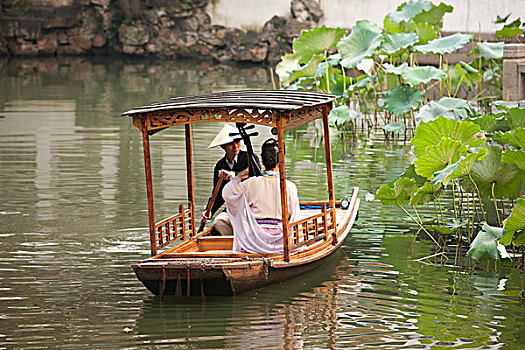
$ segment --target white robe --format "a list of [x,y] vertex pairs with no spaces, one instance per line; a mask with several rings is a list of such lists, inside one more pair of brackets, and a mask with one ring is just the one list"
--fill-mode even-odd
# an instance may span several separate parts
[[[233,250],[264,254],[283,253],[283,240],[282,234],[271,234],[262,229],[256,220],[264,218],[281,220],[280,183],[278,176],[262,176],[249,178],[242,182],[239,177],[234,177],[224,188],[222,194],[226,204],[226,208],[234,231],[234,237]],[[289,222],[297,221],[300,217],[300,210],[297,189],[294,183],[286,180],[288,211],[288,218]]]

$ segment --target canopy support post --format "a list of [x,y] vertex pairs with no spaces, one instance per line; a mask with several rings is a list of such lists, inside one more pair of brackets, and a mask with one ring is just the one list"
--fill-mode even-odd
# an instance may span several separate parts
[[284,133],[284,129],[282,121],[282,115],[280,112],[277,118],[278,143],[279,163],[280,192],[281,196],[282,227],[283,231],[283,240],[284,260],[288,263],[290,260],[290,253],[288,231],[288,209],[287,198],[286,179],[285,166]]
[[157,249],[155,235],[155,221],[154,206],[153,193],[152,176],[151,161],[148,131],[146,125],[146,116],[141,119],[141,127],[143,142],[144,161],[145,171],[146,185],[148,208],[149,221],[150,241],[151,256],[157,255]]
[[194,189],[193,169],[192,152],[192,143],[191,128],[191,124],[185,124],[185,132],[186,150],[187,178],[187,182],[188,200],[190,204],[191,216],[191,236],[194,237],[196,232],[195,227],[195,212]]
[[329,129],[328,116],[332,108],[332,104],[326,104],[322,106],[324,137],[327,176],[328,192],[329,201],[330,205],[330,210],[332,213],[332,220],[334,228],[333,240],[332,242],[335,246],[337,243],[337,229],[336,225],[335,204],[334,192],[333,179],[332,160],[331,151],[331,144],[330,140]]

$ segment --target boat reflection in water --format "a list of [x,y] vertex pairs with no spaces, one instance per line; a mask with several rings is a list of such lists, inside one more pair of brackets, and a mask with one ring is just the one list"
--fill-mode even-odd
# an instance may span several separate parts
[[135,327],[138,338],[143,334],[148,334],[145,343],[160,344],[184,344],[189,347],[202,348],[216,348],[239,349],[253,348],[282,349],[298,349],[303,348],[304,333],[318,333],[323,339],[334,346],[337,328],[338,290],[336,285],[339,281],[334,280],[338,270],[342,268],[348,269],[347,256],[341,249],[323,261],[322,265],[306,274],[301,275],[288,281],[258,290],[233,297],[207,297],[205,303],[198,297],[183,298],[182,302],[176,296],[165,296],[163,301],[158,297],[145,300]]

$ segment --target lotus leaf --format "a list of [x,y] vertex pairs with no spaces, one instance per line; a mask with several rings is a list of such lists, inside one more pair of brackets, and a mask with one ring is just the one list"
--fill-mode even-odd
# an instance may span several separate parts
[[514,244],[518,246],[525,245],[525,199],[519,198],[517,204],[512,209],[512,213],[508,218],[504,220],[504,233],[500,240],[500,243],[507,245],[511,244],[514,237]]
[[502,158],[502,162],[508,164],[514,164],[520,168],[520,169],[525,170],[525,150],[521,149],[517,149],[519,150],[507,150],[503,153]]
[[397,66],[397,67],[389,63],[383,63],[383,67],[387,73],[391,73],[397,75],[401,75],[405,69],[406,69],[409,67],[407,62],[403,62],[400,66]]
[[472,86],[476,83],[481,82],[482,76],[477,69],[476,69],[464,62],[460,62],[454,66],[449,67],[449,70],[451,78],[451,88],[456,89],[458,88],[458,85],[463,83],[468,86]]
[[524,34],[524,30],[518,27],[514,27],[506,26],[500,30],[496,31],[496,35],[498,39],[507,38],[512,38],[520,36]]
[[468,101],[462,99],[449,97],[444,97],[437,101],[432,101],[427,104],[420,109],[418,114],[416,117],[416,121],[421,122],[427,122],[435,119],[439,116],[443,116],[448,119],[454,119],[458,120],[466,118],[467,114],[473,110],[468,102]]
[[348,106],[344,105],[332,109],[328,117],[330,126],[335,126],[339,127],[344,125],[350,121],[357,118],[358,114],[355,110],[351,110]]
[[506,17],[502,17],[499,15],[497,15],[496,20],[493,22],[496,24],[500,24],[505,23],[508,19],[510,17],[511,13],[510,13],[505,16]]
[[446,186],[450,180],[450,175],[455,172],[458,168],[461,161],[465,158],[464,156],[460,156],[459,160],[456,162],[449,165],[442,169],[437,171],[434,173],[434,177],[432,181],[432,184],[436,185],[438,184],[442,184]]
[[401,133],[405,131],[405,123],[403,122],[391,122],[383,127],[384,130],[388,132],[397,132]]
[[450,97],[443,97],[437,102],[441,105],[446,107],[450,109],[457,109],[459,108],[468,110],[472,110],[472,107],[468,101],[463,99]]
[[383,22],[383,28],[385,29],[386,33],[402,33],[404,30],[403,25],[399,23],[394,22],[389,19],[389,15],[386,15]]
[[357,64],[356,68],[364,72],[369,75],[373,72],[372,71],[375,62],[374,59],[369,58],[365,58],[367,59],[363,59],[359,64]]
[[451,53],[461,48],[471,40],[471,35],[458,33],[446,37],[438,38],[428,42],[427,44],[415,46],[413,49],[422,53],[434,53],[444,55],[442,54]]
[[454,172],[450,174],[450,178],[460,178],[466,176],[470,174],[474,165],[476,161],[483,159],[488,153],[487,149],[482,147],[478,147],[477,152],[468,153],[466,157],[462,156],[457,168]]
[[339,65],[341,59],[341,55],[338,53],[329,55],[327,59],[330,65],[335,66]]
[[477,47],[479,50],[482,57],[486,59],[499,59],[503,57],[503,54],[504,42],[498,42],[494,43],[485,41],[484,42],[480,43],[482,42],[477,43]]
[[427,147],[424,153],[415,160],[415,169],[418,174],[430,180],[434,179],[434,174],[453,163],[458,162],[460,155],[467,153],[468,148],[459,141],[456,141],[447,137],[443,137],[441,141],[437,145],[433,146]]
[[490,226],[485,223],[481,231],[479,231],[476,237],[472,242],[469,250],[467,253],[470,257],[476,260],[484,260],[488,259],[499,260],[501,259],[500,255],[498,251],[497,243],[497,239],[501,236],[503,229],[495,227]]
[[479,71],[478,70],[467,63],[462,61],[460,61],[460,65],[467,73],[472,74],[479,73]]
[[400,116],[407,112],[411,109],[417,106],[422,102],[424,98],[424,94],[420,91],[409,86],[410,85],[402,84],[395,88],[395,89],[385,92],[385,108],[389,111],[395,114]]
[[430,101],[429,103],[421,107],[416,117],[416,120],[418,123],[431,121],[435,119],[439,116],[442,116],[448,119],[454,119],[454,113],[449,109],[445,107],[434,101]]
[[519,127],[515,129],[508,132],[503,133],[498,131],[494,134],[493,138],[499,142],[511,145],[512,147],[517,148],[525,149],[525,128]]
[[498,113],[496,114],[488,114],[478,117],[467,119],[470,121],[480,126],[481,130],[489,133],[493,133],[497,131],[506,131],[510,130],[510,126],[509,122],[505,118],[504,113]]
[[324,56],[325,52],[329,49],[336,46],[340,39],[346,34],[346,30],[341,28],[329,28],[324,25],[323,26],[315,28],[311,30],[302,31],[300,37],[295,39],[293,43],[293,49],[294,53],[299,59],[300,63],[308,63],[314,55],[320,55]]
[[403,78],[411,85],[419,85],[420,83],[427,84],[433,80],[442,80],[448,74],[444,71],[436,68],[432,66],[425,66],[423,67],[411,67],[406,69],[402,74]]
[[400,176],[400,178],[409,178],[414,179],[416,184],[420,186],[424,185],[426,182],[426,178],[423,177],[419,175],[415,172],[415,169],[414,164],[412,164],[406,168],[404,172]]
[[299,62],[299,58],[295,55],[291,54],[287,54],[282,57],[280,62],[277,65],[275,71],[279,78],[282,85],[287,87],[291,83],[290,78],[290,73],[300,68]]
[[422,205],[435,200],[437,198],[442,194],[443,190],[442,186],[433,184],[427,181],[423,186],[418,189],[410,199],[410,203],[415,206]]
[[467,156],[460,156],[459,160],[443,169],[438,171],[434,174],[434,178],[432,182],[434,184],[442,183],[445,187],[453,178],[460,178],[466,176],[471,173],[473,166],[476,161],[484,158],[489,152],[484,148],[479,148],[478,152],[472,153],[467,154]]
[[[482,198],[488,198],[492,196],[492,189],[493,185],[496,198],[503,198],[513,199],[518,198],[525,193],[525,171],[520,169],[515,164],[506,164],[501,161],[502,155],[502,150],[497,146],[488,147],[484,146],[488,151],[488,155],[481,160],[475,163],[471,172],[471,176],[478,188]],[[465,178],[462,184],[466,189],[475,190],[475,189],[469,178]]]
[[356,83],[348,87],[348,90],[351,91],[356,91],[365,88],[371,84],[372,84],[375,82],[376,78],[375,76],[366,76],[362,75],[363,79],[361,79]]
[[358,21],[356,25],[352,28],[351,34],[339,41],[337,45],[342,58],[341,65],[346,68],[354,68],[365,58],[371,56],[380,44],[382,40],[381,29],[380,27],[367,21]]
[[449,13],[453,12],[453,7],[445,4],[441,2],[438,6],[434,5],[428,10],[422,12],[417,15],[413,18],[414,22],[427,23],[441,27],[444,14],[448,12]]
[[388,54],[393,54],[414,44],[418,41],[419,37],[416,33],[395,33],[391,34],[386,34],[383,42],[379,50]]
[[410,0],[410,1],[403,4],[398,7],[396,12],[391,13],[387,16],[392,22],[400,23],[404,21],[408,21],[412,19],[421,12],[430,10],[432,7],[432,3],[429,1],[424,1],[420,0],[414,1]]
[[317,71],[317,68],[322,59],[323,58],[319,55],[314,55],[308,63],[302,66],[298,69],[290,73],[289,82],[293,82],[298,79],[301,78],[306,78],[314,76]]
[[414,147],[414,154],[418,156],[422,155],[427,147],[430,147],[436,145],[441,141],[444,136],[460,142],[468,148],[472,147],[476,147],[480,145],[484,142],[483,138],[475,138],[480,131],[480,127],[469,121],[458,121],[445,118],[441,116],[434,120],[424,123],[419,124],[416,129],[416,132],[411,142]]
[[443,235],[446,235],[455,233],[458,230],[456,229],[454,230],[446,226],[434,225],[431,225],[427,226],[427,229],[431,230]]
[[524,127],[525,129],[525,108],[515,107],[510,108],[499,104],[498,108],[502,109],[506,112],[505,115],[506,120],[508,121],[512,129],[513,129],[520,127]]
[[411,24],[411,30],[415,31],[417,34],[419,38],[419,44],[425,44],[429,42],[438,38],[438,32],[435,28],[435,27],[430,24],[422,22],[423,23],[415,23]]
[[407,204],[411,196],[417,189],[414,179],[403,178],[396,180],[393,184],[381,186],[377,191],[375,197],[376,200],[380,200],[382,204],[387,205],[400,205]]

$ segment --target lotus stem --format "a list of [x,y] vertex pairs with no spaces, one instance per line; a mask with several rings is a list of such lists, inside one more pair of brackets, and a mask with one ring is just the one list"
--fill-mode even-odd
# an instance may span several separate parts
[[324,55],[326,66],[326,77],[327,89],[328,93],[331,93],[329,78],[329,74],[328,63],[326,55],[327,55],[327,50],[325,50]]
[[346,81],[345,68],[341,66],[342,70],[343,78],[343,92],[346,91]]
[[446,222],[444,221],[444,217],[441,204],[439,199],[436,197],[435,197],[438,202],[439,207],[440,211],[441,219],[442,223]]
[[487,219],[485,212],[483,207],[482,198],[480,194],[479,189],[477,185],[473,179],[472,178],[470,172],[468,175],[470,180],[471,180],[475,187],[478,196],[479,202],[480,200],[480,205],[482,212],[484,221],[488,220]]
[[[417,223],[420,227],[434,242],[440,249],[441,247],[441,246],[430,233],[426,230],[422,224],[422,221],[415,207],[416,206],[411,205],[414,210],[419,220],[420,221],[415,220],[415,218],[407,211],[401,206],[398,203],[398,205],[413,221]],[[397,199],[396,202],[397,204]]]
[[458,219],[457,211],[456,206],[456,201],[455,188],[454,179],[452,182],[452,189],[453,201],[454,215],[455,219]]
[[437,222],[439,226],[439,217],[437,211],[436,199],[434,198],[433,202],[434,206],[435,217],[437,221]]
[[470,219],[470,197],[468,192],[467,195],[467,231],[467,235],[470,245],[471,237],[471,230],[470,224],[471,226]]
[[271,66],[270,69],[271,79],[274,90],[277,90],[275,81],[274,76],[273,68]]
[[428,259],[439,255],[443,255],[445,253],[443,252],[439,252],[428,256],[416,259],[413,261],[420,261]]
[[464,76],[461,76],[460,81],[459,79],[458,85],[455,92],[453,96],[455,98],[457,95],[461,86],[462,82],[464,78]]
[[497,205],[495,194],[494,187],[495,189],[495,182],[493,182],[492,187],[492,194],[494,205],[496,212],[497,217],[499,226],[501,226],[501,221]]

